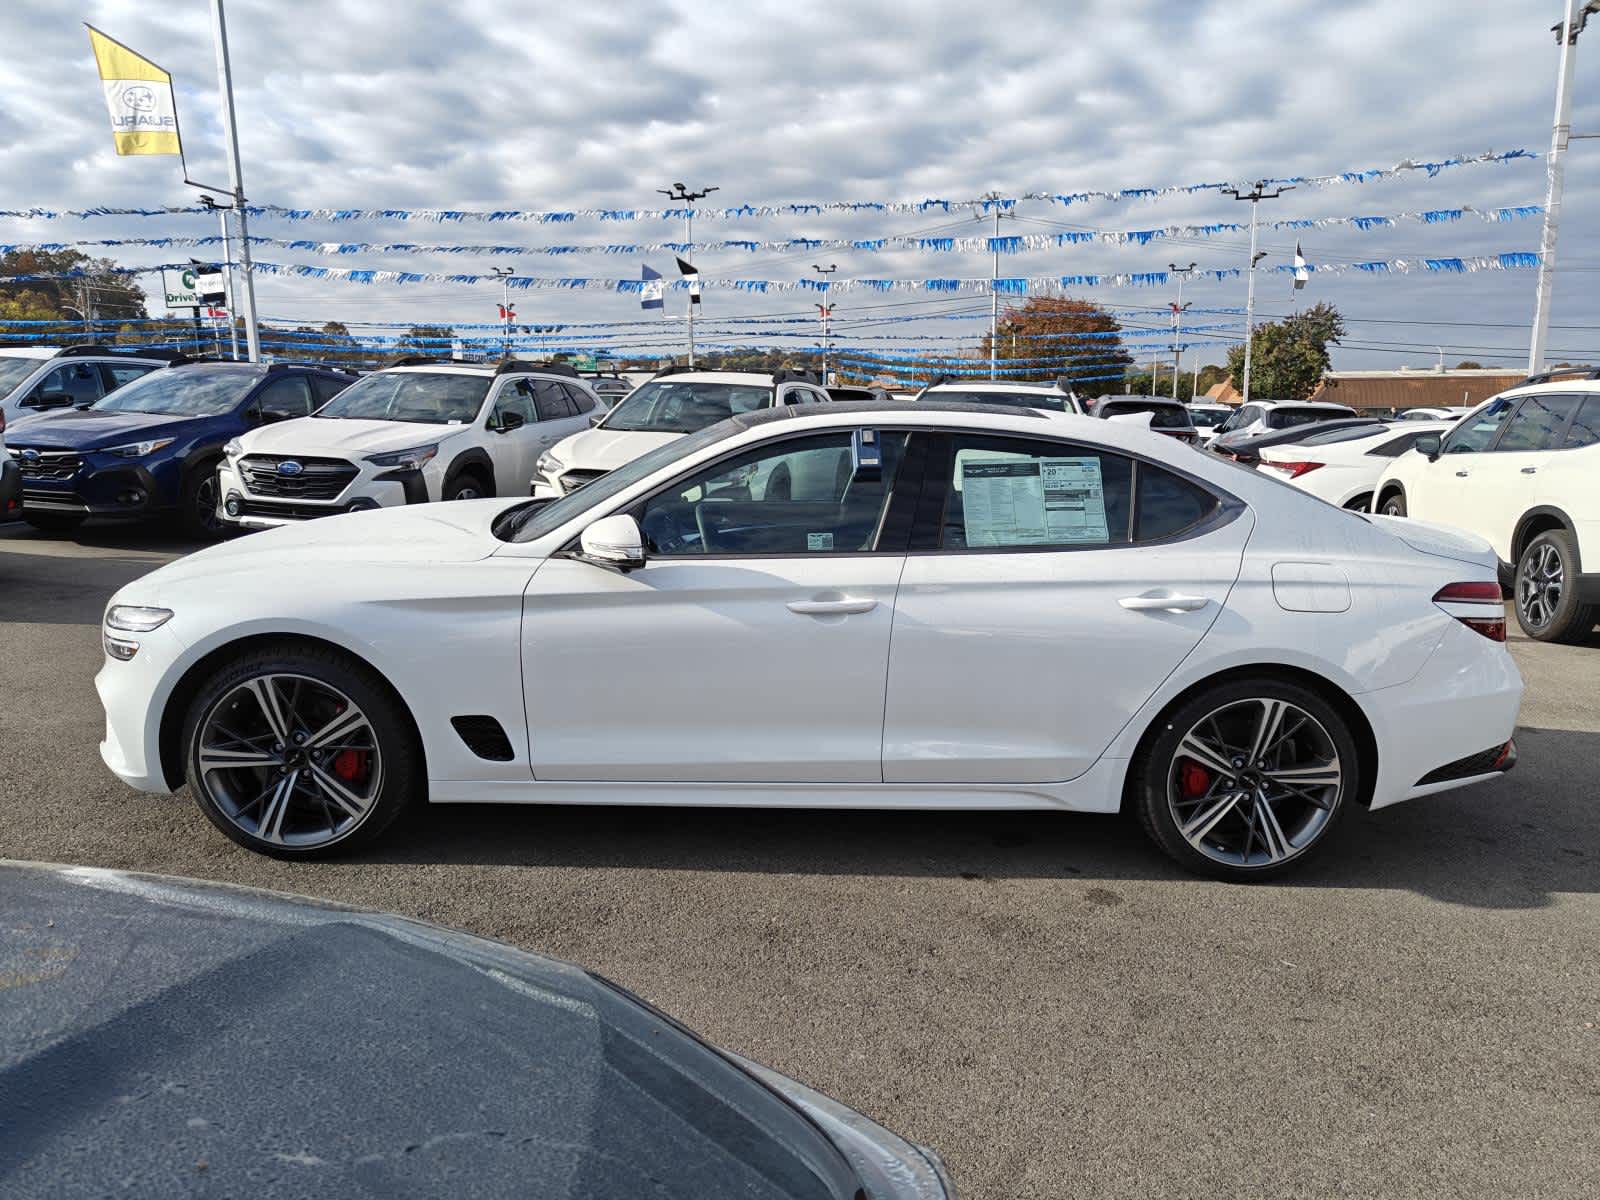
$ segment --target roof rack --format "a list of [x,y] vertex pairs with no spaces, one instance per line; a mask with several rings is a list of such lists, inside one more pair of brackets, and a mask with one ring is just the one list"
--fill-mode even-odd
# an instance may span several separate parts
[[[356,374],[355,370],[347,365],[314,360],[287,360],[272,363],[267,366],[269,371],[279,371],[295,367],[334,371],[346,374]],[[214,361],[237,361],[239,360],[220,359]]]
[[430,355],[420,354],[398,356],[384,365],[385,368],[416,366],[440,364],[444,364],[448,361]]
[[802,369],[780,368],[772,373],[773,384],[780,384],[784,382],[797,381],[821,385],[816,372]]
[[561,375],[576,379],[581,377],[578,371],[570,363],[551,360],[536,361],[508,358],[498,364],[494,372],[496,376],[514,373],[537,373]]
[[56,357],[60,358],[77,357],[112,353],[116,348],[102,344],[87,344],[64,347],[57,351]]
[[1550,382],[1554,380],[1579,376],[1588,381],[1600,380],[1600,368],[1585,365],[1556,368],[1528,376],[1515,386],[1519,387]]
[[672,375],[688,373],[700,369],[684,364],[670,364],[659,369],[651,378],[656,379]]

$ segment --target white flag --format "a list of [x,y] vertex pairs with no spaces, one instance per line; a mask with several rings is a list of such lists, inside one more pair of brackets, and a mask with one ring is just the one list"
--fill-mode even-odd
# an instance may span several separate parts
[[1302,252],[1300,243],[1297,241],[1293,262],[1294,274],[1294,290],[1302,290],[1310,277],[1310,271]]

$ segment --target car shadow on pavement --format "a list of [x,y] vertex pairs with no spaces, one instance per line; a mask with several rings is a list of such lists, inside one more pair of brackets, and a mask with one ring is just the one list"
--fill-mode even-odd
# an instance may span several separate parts
[[[439,805],[418,812],[360,860],[374,862],[917,877],[950,877],[974,881],[1011,879],[1180,880],[1192,878],[1153,847],[1131,817],[1047,812],[867,812],[838,810]],[[1523,763],[1504,779],[1371,812],[1351,810],[1318,859],[1280,881],[1253,886],[1295,888],[1406,889],[1446,902],[1485,908],[1535,908],[1550,904],[1553,893],[1600,891],[1600,861],[1587,776],[1600,757],[1600,734],[1523,728],[1517,735]]]

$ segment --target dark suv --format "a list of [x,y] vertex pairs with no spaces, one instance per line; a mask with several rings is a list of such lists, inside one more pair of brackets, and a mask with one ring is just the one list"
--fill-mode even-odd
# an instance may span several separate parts
[[42,530],[62,533],[90,517],[133,518],[176,517],[187,534],[198,537],[215,536],[220,526],[215,491],[217,466],[227,441],[261,424],[309,415],[356,379],[354,375],[331,367],[196,361],[149,373],[90,406],[17,420],[7,431],[8,451],[21,468],[25,521]]

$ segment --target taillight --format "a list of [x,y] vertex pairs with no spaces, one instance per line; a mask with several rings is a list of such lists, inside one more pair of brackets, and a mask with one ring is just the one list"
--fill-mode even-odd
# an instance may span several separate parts
[[1436,592],[1432,600],[1447,613],[1470,628],[1493,641],[1505,642],[1507,633],[1503,599],[1500,584],[1492,581],[1468,581],[1448,584]]
[[1326,464],[1321,462],[1311,461],[1275,461],[1265,464],[1274,469],[1287,472],[1289,478],[1293,479],[1320,468]]

